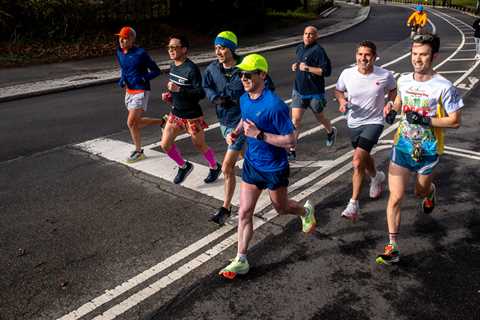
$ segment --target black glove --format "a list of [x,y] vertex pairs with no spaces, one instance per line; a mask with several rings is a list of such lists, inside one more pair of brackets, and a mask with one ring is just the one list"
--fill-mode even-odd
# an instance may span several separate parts
[[408,123],[412,124],[416,124],[424,126],[431,126],[431,118],[429,117],[423,116],[416,112],[411,111],[411,112],[406,113],[406,119]]
[[391,125],[393,124],[396,118],[397,113],[394,109],[390,110],[388,114],[386,115],[385,119],[386,123],[390,124]]

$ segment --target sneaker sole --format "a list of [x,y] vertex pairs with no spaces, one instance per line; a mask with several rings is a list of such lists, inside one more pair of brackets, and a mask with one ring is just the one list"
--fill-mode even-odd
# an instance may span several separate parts
[[392,265],[398,263],[400,259],[398,257],[390,261],[383,259],[384,258],[380,256],[375,259],[376,263],[380,265]]
[[137,162],[145,159],[146,158],[143,154],[142,156],[135,160],[131,160],[127,159],[126,162],[126,163],[130,163],[129,164]]
[[302,233],[303,232],[306,234],[313,234],[316,229],[317,224],[315,222],[307,231],[303,231],[302,229]]
[[183,179],[184,180],[180,180],[182,181],[176,183],[174,182],[175,184],[179,184],[183,183],[193,170],[193,164],[190,169],[185,175]]
[[356,223],[357,222],[359,218],[358,216],[355,217],[344,215],[342,213],[341,217],[345,219],[354,222],[352,223]]

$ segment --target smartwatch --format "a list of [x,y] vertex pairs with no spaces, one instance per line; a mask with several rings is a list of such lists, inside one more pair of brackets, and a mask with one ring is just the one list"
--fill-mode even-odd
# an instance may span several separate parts
[[260,130],[260,132],[256,135],[256,139],[262,141],[266,140],[265,139],[265,136],[264,131]]

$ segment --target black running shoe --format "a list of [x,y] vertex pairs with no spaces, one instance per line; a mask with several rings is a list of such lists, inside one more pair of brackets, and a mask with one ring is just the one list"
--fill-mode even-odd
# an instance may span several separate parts
[[230,217],[231,213],[231,209],[229,210],[222,206],[216,213],[210,216],[210,221],[212,221],[220,225],[223,225],[228,217]]
[[217,163],[217,168],[215,169],[211,169],[210,168],[208,176],[204,179],[205,184],[206,183],[211,183],[215,182],[222,171],[221,170],[221,164]]
[[193,169],[193,165],[189,162],[187,161],[184,168],[179,168],[176,176],[173,182],[176,184],[178,184],[182,183],[185,179],[191,172]]

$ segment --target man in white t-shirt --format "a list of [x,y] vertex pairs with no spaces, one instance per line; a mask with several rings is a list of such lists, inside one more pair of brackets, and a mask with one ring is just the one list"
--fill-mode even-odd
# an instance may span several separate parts
[[451,82],[435,72],[432,67],[440,46],[440,40],[437,36],[429,34],[423,34],[414,36],[411,51],[411,62],[413,66],[414,72],[401,76],[398,81],[399,94],[396,98],[394,105],[385,105],[384,114],[389,118],[401,109],[402,117],[394,141],[389,169],[389,185],[390,193],[387,206],[387,218],[389,237],[389,242],[385,245],[383,253],[378,255],[375,261],[379,264],[390,264],[397,263],[400,258],[397,241],[401,218],[400,213],[400,205],[405,193],[409,178],[412,172],[416,174],[415,194],[422,199],[421,205],[425,214],[430,214],[435,207],[436,197],[436,189],[432,181],[432,171],[439,161],[439,156],[443,151],[444,144],[443,133],[443,128],[459,128],[461,120],[461,110],[463,102],[456,89]]
[[392,72],[374,65],[377,56],[375,43],[368,41],[363,41],[358,44],[356,51],[356,66],[343,70],[337,82],[335,95],[339,104],[339,111],[346,114],[352,144],[354,151],[352,162],[353,168],[352,187],[352,196],[346,208],[340,216],[355,222],[358,218],[360,213],[358,200],[364,175],[368,175],[371,179],[369,194],[371,198],[375,199],[380,197],[384,189],[385,173],[376,170],[374,159],[370,154],[373,147],[377,142],[383,130],[384,124],[383,111],[385,104],[385,94],[387,94],[389,103],[396,97],[396,84]]

